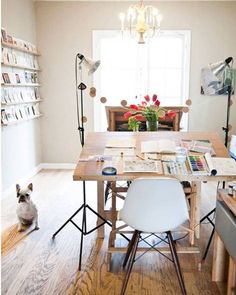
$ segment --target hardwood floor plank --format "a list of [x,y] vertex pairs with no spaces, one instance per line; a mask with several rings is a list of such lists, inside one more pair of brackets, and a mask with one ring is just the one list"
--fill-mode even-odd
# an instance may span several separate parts
[[[78,295],[118,295],[121,289],[124,272],[122,265],[124,254],[116,253],[112,255],[111,272],[107,272],[107,257],[108,231],[111,229],[107,227],[105,239],[96,239],[96,231],[84,237],[82,271],[78,272],[80,237],[80,232],[70,222],[57,236],[53,242],[51,238],[53,234],[82,203],[81,183],[72,181],[72,170],[43,170],[30,180],[34,185],[33,199],[37,205],[39,212],[39,222],[40,230],[31,232],[32,227],[21,233],[17,232],[15,208],[17,203],[15,193],[2,201],[2,294],[7,295]],[[162,257],[157,253],[152,252],[145,255],[134,264],[127,290],[127,294],[162,295],[173,295],[180,294],[180,289],[174,267],[171,262]],[[215,283],[211,282],[212,246],[208,256],[202,267],[202,271],[198,271],[199,257],[194,254],[179,254],[180,261],[187,289],[189,295],[215,295],[224,294],[224,291],[220,293]],[[202,199],[204,205],[201,209],[202,215],[214,207],[215,201],[215,186],[204,183]],[[88,203],[96,209],[96,183],[91,182],[86,186]],[[201,248],[205,247],[211,229],[210,225],[201,225]],[[97,217],[88,212],[88,227],[94,225]],[[116,243],[124,247],[127,243],[119,236]],[[82,212],[75,220],[80,224]],[[183,244],[184,240],[177,243]]]

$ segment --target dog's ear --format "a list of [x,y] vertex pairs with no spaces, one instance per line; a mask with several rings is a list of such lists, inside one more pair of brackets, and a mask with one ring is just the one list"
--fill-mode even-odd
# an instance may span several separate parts
[[16,192],[19,193],[20,189],[20,185],[18,184],[16,184]]
[[32,191],[33,191],[33,184],[31,182],[28,186],[28,189]]

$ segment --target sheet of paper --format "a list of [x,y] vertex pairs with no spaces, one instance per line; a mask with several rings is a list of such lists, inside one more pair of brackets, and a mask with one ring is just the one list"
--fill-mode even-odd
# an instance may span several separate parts
[[144,159],[147,160],[161,160],[162,159],[162,155],[155,153],[145,153],[144,155]]
[[167,139],[159,139],[161,140],[153,141],[145,141],[141,142],[141,153],[175,153],[176,151],[176,145],[174,141]]
[[133,148],[105,148],[104,153],[104,155],[117,156],[135,156],[135,149]]
[[161,162],[159,161],[154,161],[148,160],[150,161],[142,160],[127,160],[129,161],[124,161],[123,173],[124,172],[150,172],[162,174],[162,169]]
[[112,156],[110,155],[92,155],[86,158],[80,158],[79,161],[82,162],[92,161],[99,162],[110,161],[112,160]]
[[236,162],[234,159],[230,158],[226,158],[212,157],[211,159],[214,169],[216,169],[217,173],[217,175],[236,175]]
[[136,143],[135,139],[119,138],[121,139],[113,139],[109,140],[106,144],[106,147],[113,148],[134,148],[136,147]]

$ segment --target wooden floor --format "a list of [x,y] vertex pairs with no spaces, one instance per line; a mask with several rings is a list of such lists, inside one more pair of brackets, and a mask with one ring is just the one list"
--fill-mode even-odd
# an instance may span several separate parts
[[[72,182],[72,170],[48,170],[41,172],[32,179],[34,186],[34,193],[32,198],[37,205],[39,212],[39,222],[40,230],[34,231],[30,228],[21,233],[17,233],[16,228],[17,221],[15,212],[15,208],[17,203],[15,193],[2,201],[2,294],[14,295],[41,294],[50,295],[69,294],[112,295],[119,294],[123,277],[123,273],[121,265],[123,257],[120,253],[113,255],[111,271],[107,272],[106,255],[108,227],[106,231],[106,238],[102,240],[96,239],[96,231],[85,238],[82,271],[77,271],[79,258],[80,233],[72,224],[68,224],[56,237],[53,242],[51,236],[60,226],[81,204],[82,199],[80,182]],[[148,253],[135,263],[128,286],[127,294],[163,295],[168,294],[180,294],[179,286],[172,263],[156,253]],[[192,254],[183,254],[179,255],[188,294],[201,295],[213,295],[224,294],[223,288],[220,293],[218,286],[211,281],[212,248],[205,262],[202,266],[202,270],[198,271],[199,256]],[[208,184],[204,184],[202,202],[202,215],[215,206],[215,188]],[[96,200],[96,184],[92,182],[87,185],[87,199],[92,206]],[[201,247],[204,247],[211,228],[209,225],[202,225]],[[89,224],[95,220],[95,216],[89,215]]]

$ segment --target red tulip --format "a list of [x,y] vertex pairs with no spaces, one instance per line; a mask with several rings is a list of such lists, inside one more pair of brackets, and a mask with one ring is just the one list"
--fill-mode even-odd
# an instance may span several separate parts
[[147,106],[147,102],[145,101],[140,102],[142,103],[142,106]]
[[160,101],[158,100],[156,100],[154,104],[158,107],[160,106]]
[[157,99],[157,95],[155,93],[152,98],[152,100],[154,103]]
[[147,102],[151,101],[150,100],[150,99],[149,95],[145,95],[144,97]]
[[133,104],[131,104],[130,107],[131,109],[138,110],[139,109],[137,105]]
[[145,119],[144,118],[141,114],[137,114],[136,116],[135,114],[135,117],[137,121],[141,121]]
[[168,115],[172,120],[174,118],[176,114],[175,113],[175,112],[170,110],[168,111]]
[[128,118],[132,116],[132,113],[133,112],[129,111],[125,113],[124,114],[124,118],[126,119],[130,119]]
[[144,106],[140,105],[138,105],[138,110],[143,110]]

